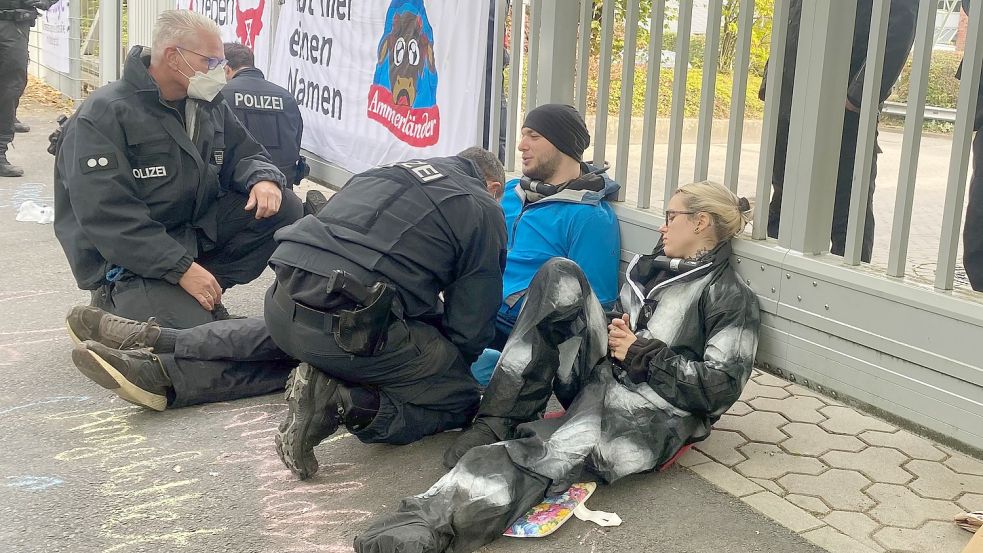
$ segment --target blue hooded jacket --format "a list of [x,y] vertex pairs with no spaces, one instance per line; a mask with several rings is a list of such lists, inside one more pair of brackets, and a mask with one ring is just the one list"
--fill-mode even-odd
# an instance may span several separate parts
[[[577,263],[584,272],[595,294],[603,306],[608,307],[617,300],[620,251],[620,227],[616,216],[605,198],[616,196],[621,186],[603,172],[604,188],[598,192],[587,190],[564,190],[533,203],[526,203],[525,193],[516,178],[508,183],[502,202],[508,235],[506,268],[504,274],[503,303],[500,307],[498,317],[499,326],[511,327],[517,317],[530,282],[540,267],[553,257],[565,257]],[[596,172],[597,168],[585,164],[587,169]]]

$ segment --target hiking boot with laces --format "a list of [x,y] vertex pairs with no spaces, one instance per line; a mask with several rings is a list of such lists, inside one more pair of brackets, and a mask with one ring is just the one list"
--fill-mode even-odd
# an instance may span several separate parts
[[110,314],[96,307],[79,305],[72,308],[66,318],[66,323],[70,336],[76,344],[91,340],[114,349],[123,350],[143,348],[153,348],[161,334],[161,326],[152,318],[145,322],[137,321]]
[[[369,425],[379,410],[379,394],[368,388],[359,387],[354,389],[303,362],[291,372],[287,383],[285,396],[289,409],[286,420],[281,423],[274,439],[277,452],[284,465],[302,480],[312,477],[318,470],[318,463],[313,448],[337,430],[342,422],[352,431],[357,431]],[[358,397],[353,399],[353,390]]]
[[103,387],[114,392],[123,399],[133,404],[159,411],[165,411],[167,404],[167,394],[172,385],[158,357],[147,348],[124,351],[110,348],[98,342],[89,340],[77,345],[72,353],[72,360],[81,373]]

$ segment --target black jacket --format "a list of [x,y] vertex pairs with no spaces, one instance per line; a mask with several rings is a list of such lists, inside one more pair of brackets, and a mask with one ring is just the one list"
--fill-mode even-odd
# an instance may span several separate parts
[[[159,88],[148,72],[149,50],[138,46],[131,49],[125,64],[123,78],[94,91],[65,125],[55,168],[55,230],[80,288],[94,289],[106,282],[106,271],[118,266],[142,277],[177,282],[202,249],[211,249],[217,238],[216,211],[218,195],[232,192],[246,194],[255,183],[266,179],[284,185],[284,176],[269,161],[266,151],[250,137],[221,96],[209,103],[188,99],[177,104],[187,106],[182,111],[161,101]],[[186,131],[186,117],[194,119]]]
[[[983,126],[983,83],[982,81],[978,93],[978,97],[974,121],[974,130],[979,131]],[[968,17],[970,14],[970,0],[963,0],[961,5]],[[956,77],[961,79],[962,67],[962,62],[960,62],[960,66],[957,70]]]
[[224,88],[222,94],[240,121],[258,142],[266,148],[272,161],[284,174],[291,185],[297,182],[295,178],[303,131],[303,121],[297,103],[287,90],[265,79],[263,72],[256,68],[245,68],[237,72]]
[[472,363],[494,337],[494,320],[501,299],[506,237],[503,211],[487,192],[484,181],[470,160],[454,157],[411,162],[431,165],[443,177],[430,179],[428,169],[417,170],[425,182],[404,164],[376,168],[354,176],[339,193],[335,194],[317,216],[310,215],[276,233],[278,247],[271,259],[279,282],[286,287],[294,300],[314,308],[325,309],[324,278],[339,268],[350,272],[366,285],[382,279],[395,285],[407,318],[422,319],[439,327],[447,338],[458,347],[467,363]]
[[629,348],[623,364],[628,373],[642,376],[634,380],[647,382],[655,393],[677,409],[662,424],[680,429],[676,435],[685,437],[689,443],[707,438],[712,425],[737,401],[751,372],[758,341],[760,315],[757,297],[739,278],[730,264],[731,245],[729,241],[719,245],[709,256],[711,264],[671,278],[657,274],[646,266],[646,259],[663,254],[661,242],[650,256],[637,256],[629,266],[618,304],[619,311],[629,314],[631,326],[639,339]]
[[[891,0],[883,72],[879,97],[880,102],[886,101],[903,68],[912,48],[917,20],[918,0]],[[863,85],[873,5],[873,0],[859,0],[856,13],[847,97],[853,105],[860,107],[862,103]],[[779,116],[786,118],[790,117],[792,98],[792,86],[795,74],[800,22],[802,9],[802,0],[792,0],[789,15],[789,25],[785,53],[784,71]],[[766,84],[763,79],[759,93],[759,97],[763,98]]]

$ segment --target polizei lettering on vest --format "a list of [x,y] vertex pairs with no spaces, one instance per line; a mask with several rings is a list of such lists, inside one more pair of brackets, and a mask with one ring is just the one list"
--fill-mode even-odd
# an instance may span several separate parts
[[283,98],[278,96],[260,95],[237,92],[234,95],[235,104],[237,108],[248,108],[262,110],[279,111],[283,111]]
[[132,170],[133,176],[137,179],[145,179],[159,177],[167,177],[166,167],[162,166],[155,166],[157,167],[137,168]]

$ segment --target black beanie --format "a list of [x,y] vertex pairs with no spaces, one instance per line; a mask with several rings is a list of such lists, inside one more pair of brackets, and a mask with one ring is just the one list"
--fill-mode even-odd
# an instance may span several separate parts
[[561,152],[578,161],[582,161],[582,157],[584,152],[590,144],[590,137],[584,121],[579,112],[573,106],[562,104],[545,104],[534,109],[527,114],[523,124],[523,128],[528,128],[540,134],[556,147]]

